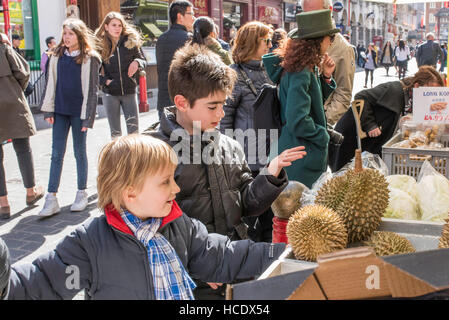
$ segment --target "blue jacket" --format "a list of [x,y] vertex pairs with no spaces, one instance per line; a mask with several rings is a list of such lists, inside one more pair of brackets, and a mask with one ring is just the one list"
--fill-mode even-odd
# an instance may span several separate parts
[[[105,211],[105,215],[93,219],[73,232],[58,244],[54,250],[39,257],[32,263],[12,267],[8,299],[72,299],[80,290],[85,289],[86,299],[154,299],[154,287],[146,249],[142,243],[137,240],[118,212],[109,207]],[[159,231],[173,246],[185,268],[193,278],[209,282],[229,283],[237,279],[247,279],[262,273],[284,250],[285,244],[254,243],[249,240],[231,242],[227,237],[216,234],[208,234],[204,225],[200,222],[185,215],[175,202],[171,213],[164,218]],[[79,286],[77,289],[77,277],[79,273]]]

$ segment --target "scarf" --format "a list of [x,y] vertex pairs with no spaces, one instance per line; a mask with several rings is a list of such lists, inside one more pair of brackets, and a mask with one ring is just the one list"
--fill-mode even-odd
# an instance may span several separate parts
[[137,239],[145,245],[148,255],[150,267],[152,273],[156,300],[194,300],[194,298],[192,290],[197,287],[186,271],[174,249],[165,237],[161,234],[157,232],[162,222],[162,218],[151,218],[145,221],[141,220],[124,209],[120,214],[122,218],[127,225],[133,232]]

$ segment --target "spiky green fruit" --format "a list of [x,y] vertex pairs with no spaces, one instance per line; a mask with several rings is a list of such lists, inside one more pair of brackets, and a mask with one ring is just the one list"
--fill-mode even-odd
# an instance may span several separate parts
[[365,246],[366,245],[374,248],[377,256],[385,256],[390,255],[411,253],[415,252],[415,248],[408,239],[393,232],[383,231],[375,231],[368,240],[363,242]]

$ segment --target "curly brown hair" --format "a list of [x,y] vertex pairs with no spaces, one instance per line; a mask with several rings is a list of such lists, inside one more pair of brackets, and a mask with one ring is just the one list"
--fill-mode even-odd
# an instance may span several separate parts
[[314,66],[319,66],[322,58],[321,49],[321,43],[325,37],[319,37],[321,38],[305,39],[293,39],[289,38],[285,41],[283,43],[280,48],[275,50],[275,53],[279,55],[283,60],[281,66],[288,72],[299,72],[306,68],[313,70]]

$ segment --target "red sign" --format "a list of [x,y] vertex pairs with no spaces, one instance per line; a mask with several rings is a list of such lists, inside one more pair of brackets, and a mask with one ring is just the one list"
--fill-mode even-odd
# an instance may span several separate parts
[[259,21],[269,24],[279,24],[281,21],[281,13],[279,9],[273,7],[263,6],[259,6],[258,9]]
[[203,16],[209,16],[208,7],[208,1],[210,0],[193,0],[192,2],[195,8],[198,9],[195,14],[196,17]]

